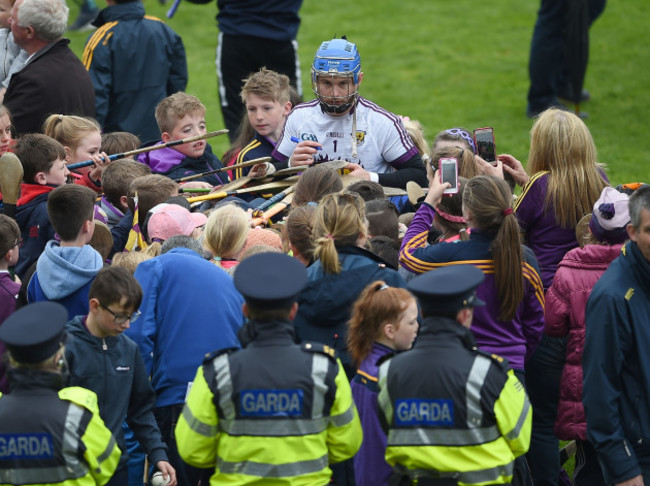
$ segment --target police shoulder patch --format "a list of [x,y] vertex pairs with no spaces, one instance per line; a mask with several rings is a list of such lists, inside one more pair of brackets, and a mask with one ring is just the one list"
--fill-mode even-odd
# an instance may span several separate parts
[[323,354],[335,361],[337,357],[336,352],[332,347],[320,343],[310,342],[306,342],[302,344],[301,349],[307,352],[318,353]]
[[486,357],[499,366],[499,367],[507,372],[511,369],[509,365],[509,361],[505,358],[493,353],[486,352],[476,348],[476,353]]
[[239,348],[233,347],[229,348],[226,348],[214,351],[210,353],[206,353],[204,356],[203,364],[205,364],[209,362],[214,359],[214,358],[223,354],[230,354],[235,352],[239,350]]

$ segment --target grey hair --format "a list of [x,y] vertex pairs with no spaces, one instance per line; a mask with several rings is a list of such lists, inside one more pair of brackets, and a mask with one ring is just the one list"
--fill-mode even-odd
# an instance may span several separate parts
[[37,37],[42,40],[48,42],[53,42],[62,37],[66,30],[67,26],[69,10],[64,0],[24,0],[17,11],[17,22],[20,27],[27,27],[31,26],[34,30]]
[[190,236],[180,235],[176,235],[169,238],[162,243],[161,254],[167,253],[169,251],[175,248],[186,248],[196,252],[200,255],[205,258],[206,255],[202,247],[200,242],[194,238]]
[[631,225],[639,231],[641,224],[641,210],[645,209],[650,211],[650,186],[644,185],[635,190],[630,197],[628,205]]

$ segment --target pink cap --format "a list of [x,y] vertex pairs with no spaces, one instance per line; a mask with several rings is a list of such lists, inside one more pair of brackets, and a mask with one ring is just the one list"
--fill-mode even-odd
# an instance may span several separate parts
[[173,236],[180,235],[190,236],[195,228],[202,226],[206,223],[207,217],[201,213],[192,213],[185,208],[179,205],[162,203],[154,207],[151,211],[152,214],[149,219],[147,227],[147,233],[151,240],[160,240],[164,241]]

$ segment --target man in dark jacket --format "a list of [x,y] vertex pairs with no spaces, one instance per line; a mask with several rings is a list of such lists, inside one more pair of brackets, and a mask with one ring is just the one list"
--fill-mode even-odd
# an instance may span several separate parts
[[63,0],[18,0],[13,6],[10,19],[11,28],[15,42],[27,52],[30,56],[24,68],[12,76],[4,98],[4,103],[12,115],[12,122],[19,135],[27,133],[40,133],[46,117],[54,113],[95,117],[95,98],[94,89],[89,76],[80,61],[68,46],[70,40],[61,38],[67,27],[68,9]]
[[181,37],[159,19],[145,15],[145,8],[140,0],[107,0],[108,7],[102,10],[93,23],[98,29],[88,40],[83,55],[83,62],[90,75],[95,89],[96,103],[96,118],[105,132],[122,131],[133,133],[143,141],[157,140],[161,137],[154,115],[157,104],[166,97],[179,91],[185,91],[188,80],[186,54]]
[[593,288],[586,307],[586,333],[583,357],[583,396],[587,425],[587,436],[598,454],[607,484],[638,486],[650,484],[650,368],[649,350],[650,346],[650,330],[648,323],[650,312],[650,186],[636,189],[629,201],[630,224],[626,227],[630,240],[623,248],[621,255],[613,262]]
[[[176,486],[176,472],[167,459],[166,446],[163,442],[153,412],[155,396],[137,345],[129,338],[122,334],[139,315],[137,311],[142,298],[142,288],[126,269],[112,266],[100,271],[90,287],[89,296],[89,315],[78,316],[67,324],[66,328],[69,336],[66,347],[66,355],[70,368],[69,386],[81,386],[97,393],[101,417],[117,439],[121,450],[127,451],[122,426],[125,416],[129,426],[148,455],[150,460],[166,477],[171,476],[169,485]],[[117,470],[108,484],[118,486],[127,484],[127,455],[123,454]]]

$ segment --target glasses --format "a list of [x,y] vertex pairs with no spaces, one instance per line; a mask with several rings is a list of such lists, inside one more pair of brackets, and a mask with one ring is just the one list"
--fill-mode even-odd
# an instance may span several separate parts
[[2,252],[1,255],[5,255],[9,250],[11,250],[16,247],[22,245],[23,239],[19,237],[20,238],[16,239],[14,243],[7,249]]
[[122,315],[116,313],[110,309],[100,301],[99,302],[100,306],[108,312],[113,316],[114,323],[119,324],[123,324],[128,321],[133,322],[137,320],[142,313],[138,310],[130,315]]

